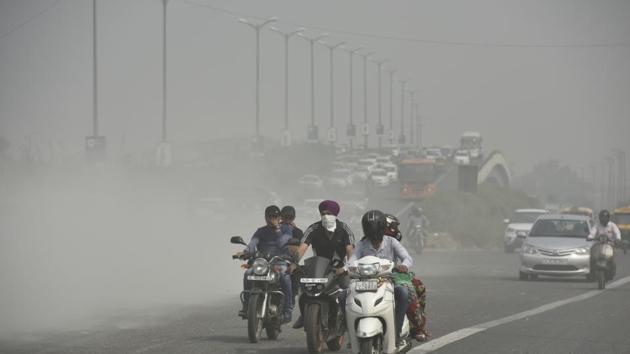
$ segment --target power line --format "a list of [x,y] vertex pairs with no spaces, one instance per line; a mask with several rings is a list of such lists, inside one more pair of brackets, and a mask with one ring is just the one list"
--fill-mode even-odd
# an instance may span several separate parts
[[17,31],[23,27],[27,24],[39,17],[57,5],[60,1],[61,0],[55,0],[45,8],[44,9],[28,18],[24,21],[6,32],[2,34],[0,34],[0,40],[1,40]]
[[[476,47],[511,48],[601,48],[630,47],[630,43],[623,42],[613,43],[551,43],[547,44],[525,43],[502,43],[480,42],[454,41],[435,40],[396,36],[362,32],[351,31],[342,29],[316,26],[311,26],[285,21],[279,21],[277,22],[296,27],[304,27],[332,33],[368,38],[409,42],[423,44],[461,46]],[[263,17],[247,14],[211,5],[190,0],[184,0],[182,1],[194,6],[198,6],[208,8],[223,13],[239,17],[246,17],[258,19],[265,19]]]

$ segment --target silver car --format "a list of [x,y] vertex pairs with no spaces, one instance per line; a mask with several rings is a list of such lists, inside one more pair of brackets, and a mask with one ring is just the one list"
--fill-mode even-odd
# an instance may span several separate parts
[[520,256],[521,263],[519,271],[519,279],[523,280],[534,279],[539,275],[552,276],[573,276],[582,275],[588,277],[590,270],[590,249],[592,242],[586,240],[591,227],[589,218],[584,216],[551,214],[539,216],[524,241]]

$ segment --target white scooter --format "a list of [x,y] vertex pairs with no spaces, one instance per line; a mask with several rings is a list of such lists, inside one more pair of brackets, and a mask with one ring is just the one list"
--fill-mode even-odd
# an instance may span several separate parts
[[[394,353],[405,352],[410,349],[410,344],[398,351],[396,347],[395,318],[395,301],[392,274],[394,263],[388,260],[372,256],[365,256],[349,265],[348,269],[351,280],[346,301],[346,320],[349,338],[353,353]],[[409,334],[409,322],[406,316],[401,333],[401,338],[407,338]]]

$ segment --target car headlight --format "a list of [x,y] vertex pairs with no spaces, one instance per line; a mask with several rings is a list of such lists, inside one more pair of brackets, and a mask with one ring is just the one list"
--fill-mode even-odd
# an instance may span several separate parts
[[509,227],[506,229],[506,233],[514,233],[516,230],[513,228]]
[[533,246],[529,244],[524,244],[522,247],[522,253],[527,254],[535,254],[537,253],[537,249]]
[[586,247],[575,248],[574,253],[577,255],[588,255],[590,252],[590,248]]
[[527,237],[527,231],[521,230],[520,231],[516,231],[516,236],[519,237],[523,237],[521,238]]
[[371,264],[359,264],[358,267],[358,271],[361,276],[372,276],[377,274],[380,269],[380,263],[373,263]]
[[269,263],[264,259],[260,258],[258,259],[257,259],[253,262],[252,267],[254,274],[259,275],[263,275],[267,273],[269,269]]

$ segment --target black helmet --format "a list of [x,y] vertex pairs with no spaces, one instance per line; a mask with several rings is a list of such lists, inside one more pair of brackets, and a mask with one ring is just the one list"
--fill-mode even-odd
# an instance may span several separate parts
[[286,206],[285,206],[281,209],[280,213],[283,220],[291,220],[295,219],[296,215],[295,207],[288,205]]
[[402,239],[402,233],[400,232],[398,226],[399,228],[400,223],[398,219],[395,215],[389,214],[385,214],[386,228],[385,226],[384,234],[395,238],[400,242]]
[[382,240],[384,232],[386,225],[386,219],[385,214],[378,210],[370,210],[363,215],[362,220],[362,227],[365,237],[372,241],[377,240]]
[[610,220],[610,213],[608,210],[604,209],[600,211],[599,216],[599,221],[602,226],[606,226]]
[[265,210],[265,217],[273,217],[280,216],[280,209],[275,205],[269,205]]

